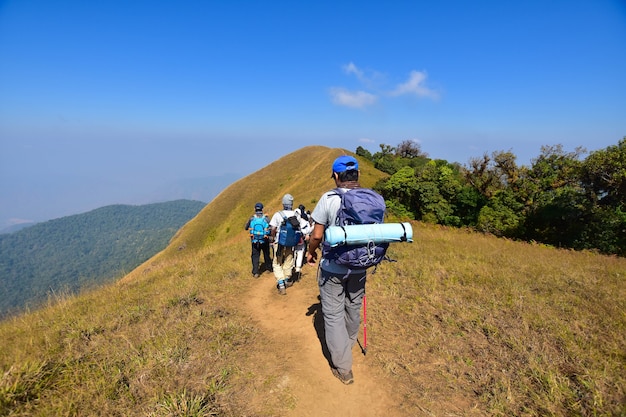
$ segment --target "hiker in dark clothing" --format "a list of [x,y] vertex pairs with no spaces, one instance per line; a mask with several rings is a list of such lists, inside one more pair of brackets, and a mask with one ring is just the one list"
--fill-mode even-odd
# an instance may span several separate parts
[[312,231],[312,227],[305,209],[304,205],[300,204],[298,208],[295,210],[296,214],[300,219],[300,228],[302,232],[303,238],[301,242],[295,247],[294,252],[294,256],[295,268],[294,272],[296,279],[300,279],[302,272],[302,267],[305,260],[305,256],[307,248],[310,232]]
[[270,246],[269,237],[270,233],[269,218],[263,211],[263,204],[259,202],[255,204],[255,212],[246,223],[244,229],[250,232],[251,244],[252,273],[255,278],[259,277],[261,272],[260,267],[260,257],[262,251],[264,260],[263,270],[272,271],[272,260],[270,256]]

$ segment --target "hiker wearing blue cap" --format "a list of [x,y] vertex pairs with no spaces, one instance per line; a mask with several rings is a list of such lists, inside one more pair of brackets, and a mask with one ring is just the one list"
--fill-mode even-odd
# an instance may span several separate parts
[[356,173],[354,181],[358,181],[358,169],[359,171],[358,161],[353,157],[348,155],[344,155],[339,157],[334,161],[332,169],[331,179],[335,179],[335,174],[339,174],[348,171],[354,171]]
[[[336,263],[333,259],[322,256],[318,269],[318,279],[326,342],[331,358],[333,375],[345,384],[353,383],[352,362],[352,349],[356,342],[360,326],[360,312],[365,291],[366,269],[350,267]],[[317,258],[317,248],[321,245],[326,227],[336,224],[342,201],[341,195],[349,190],[360,188],[359,179],[359,163],[353,156],[344,155],[336,158],[332,166],[332,176],[337,188],[323,194],[311,215],[314,222],[314,227],[310,237],[307,258],[307,264],[314,265]]]
[[258,278],[261,272],[260,265],[260,257],[262,251],[264,262],[264,271],[272,271],[272,260],[270,257],[269,239],[270,233],[269,217],[263,213],[263,204],[259,202],[255,204],[255,212],[248,220],[244,227],[245,230],[249,231],[251,240],[251,250],[252,274],[254,278]]

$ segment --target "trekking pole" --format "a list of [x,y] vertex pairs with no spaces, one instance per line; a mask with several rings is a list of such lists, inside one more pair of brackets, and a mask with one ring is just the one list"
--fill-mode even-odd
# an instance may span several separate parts
[[363,324],[364,322],[363,331],[363,335],[364,343],[362,348],[362,352],[365,356],[366,355],[367,349],[367,333],[366,312],[366,295],[364,295],[363,300]]

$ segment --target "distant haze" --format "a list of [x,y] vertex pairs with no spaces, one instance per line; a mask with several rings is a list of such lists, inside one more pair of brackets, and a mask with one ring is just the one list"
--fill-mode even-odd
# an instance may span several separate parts
[[29,220],[42,221],[113,204],[142,204],[180,198],[208,200],[235,178],[226,173],[247,175],[302,147],[317,145],[354,151],[361,145],[373,153],[386,146],[395,146],[405,140],[415,140],[430,158],[462,163],[495,151],[512,151],[519,164],[528,164],[544,147],[560,144],[568,152],[579,146],[591,151],[614,145],[626,135],[626,4],[625,0],[549,1],[451,1],[339,2],[127,1],[0,0],[0,225]]
[[90,182],[82,178],[42,178],[35,189],[16,182],[7,189],[2,190],[0,209],[0,232],[11,230],[15,224],[39,222],[81,213],[112,204],[125,204],[138,205],[182,199],[194,200],[208,203],[226,187],[242,176],[230,173],[217,176],[182,179],[152,187],[148,185],[140,192],[133,191],[139,189],[130,178],[127,185],[120,181],[94,180]]

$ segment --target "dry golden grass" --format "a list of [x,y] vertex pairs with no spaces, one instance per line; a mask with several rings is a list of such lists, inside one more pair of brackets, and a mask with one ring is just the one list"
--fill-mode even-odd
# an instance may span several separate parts
[[[242,228],[256,200],[264,203],[269,214],[279,209],[282,195],[288,192],[311,210],[320,194],[331,186],[329,166],[341,150],[310,146],[285,157],[254,174],[233,184],[177,233],[169,247],[117,283],[74,297],[59,297],[46,308],[0,322],[0,415],[25,416],[76,415],[127,416],[271,416],[286,415],[293,404],[271,393],[282,365],[268,354],[267,363],[259,363],[259,346],[271,353],[275,343],[240,306],[251,285],[248,239]],[[406,415],[440,415],[609,416],[626,415],[626,260],[499,239],[465,231],[413,223],[415,243],[393,245],[389,254],[399,262],[382,264],[368,280],[368,358],[394,381],[394,389],[403,396]],[[370,187],[382,175],[363,162],[363,184]]]
[[475,407],[490,415],[556,415],[624,415],[626,400],[625,345],[626,260],[509,241],[460,230],[415,224],[413,247],[399,245],[392,247],[399,262],[385,265],[368,282],[369,332],[378,339],[375,355],[380,365],[399,378],[408,397],[419,398],[423,408],[430,404],[445,404],[449,398],[464,398],[464,409],[470,410]]

